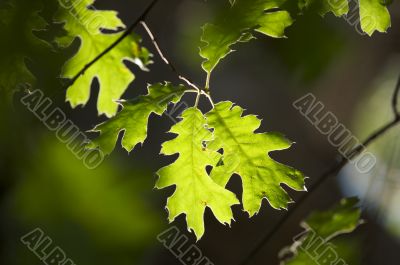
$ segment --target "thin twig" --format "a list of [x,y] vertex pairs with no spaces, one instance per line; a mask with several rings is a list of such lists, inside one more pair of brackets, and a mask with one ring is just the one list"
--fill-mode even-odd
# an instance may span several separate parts
[[212,98],[210,94],[205,91],[203,91],[202,89],[201,94],[205,95],[208,99],[210,103],[212,106],[212,108],[215,108],[215,105]]
[[157,40],[154,36],[154,35],[148,26],[145,22],[146,21],[140,21],[140,23],[143,27],[147,33],[151,40],[158,53],[161,58],[170,68],[178,77],[180,79],[187,83],[190,86],[194,88],[199,91],[201,90],[191,81],[187,78],[183,76],[171,62],[171,61],[166,58],[163,53],[159,45],[158,44]]
[[197,93],[195,94],[199,93],[199,90],[195,89],[189,89],[185,90],[185,93]]
[[111,51],[114,48],[128,36],[131,34],[134,29],[140,22],[140,21],[144,20],[155,5],[158,1],[159,0],[153,0],[147,7],[138,19],[127,29],[124,32],[120,37],[101,53],[97,56],[91,61],[83,67],[83,69],[78,72],[66,85],[68,87],[74,84],[78,78],[82,75],[93,65],[105,55]]
[[395,116],[395,117],[399,117],[400,115],[400,113],[398,109],[398,100],[400,89],[400,75],[397,81],[396,87],[394,91],[394,93],[392,99],[392,109]]
[[283,226],[286,222],[306,199],[310,197],[312,193],[318,189],[328,178],[328,177],[337,173],[348,163],[349,159],[353,158],[361,153],[364,149],[366,147],[383,135],[392,128],[400,123],[400,116],[398,110],[398,103],[397,98],[399,94],[400,86],[400,76],[392,99],[392,107],[395,113],[395,118],[390,122],[385,125],[369,136],[366,140],[351,151],[347,160],[344,156],[340,156],[339,160],[329,169],[325,172],[308,188],[308,192],[303,194],[297,201],[293,206],[274,226],[255,246],[250,252],[242,261],[240,265],[248,264],[251,260],[262,248]]

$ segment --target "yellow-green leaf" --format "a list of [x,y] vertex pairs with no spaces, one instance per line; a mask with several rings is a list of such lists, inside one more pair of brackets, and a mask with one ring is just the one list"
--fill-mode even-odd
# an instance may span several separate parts
[[144,96],[140,96],[132,100],[121,103],[123,108],[116,116],[105,122],[95,127],[92,131],[95,132],[100,132],[100,136],[94,140],[92,142],[88,147],[91,148],[95,148],[99,147],[106,154],[111,153],[114,149],[120,132],[124,130],[124,135],[122,139],[122,145],[129,153],[138,144],[144,142],[147,137],[148,120],[151,113],[162,115],[165,111],[169,103],[175,103],[179,101],[186,89],[184,86],[174,86],[169,83],[149,85],[148,90],[148,94]]
[[273,151],[288,149],[292,144],[284,137],[277,133],[254,133],[259,127],[262,121],[253,115],[242,116],[244,110],[238,106],[233,106],[233,102],[222,102],[215,105],[215,108],[206,114],[208,125],[214,129],[214,135],[215,139],[210,143],[209,147],[215,150],[223,149],[223,163],[212,170],[211,177],[220,185],[224,187],[234,173],[240,175],[243,185],[243,192],[242,201],[244,209],[252,216],[258,212],[261,206],[262,201],[265,197],[272,207],[278,209],[287,208],[288,203],[293,202],[282,186],[282,184],[299,191],[305,190],[304,183],[304,176],[300,171],[274,161],[268,154]]
[[[97,78],[100,84],[100,89],[97,104],[99,114],[104,114],[110,117],[115,115],[118,106],[115,101],[120,99],[122,95],[135,77],[132,73],[125,65],[123,61],[127,60],[136,64],[145,71],[151,54],[144,48],[139,47],[140,39],[136,36],[132,35],[126,38],[87,70],[75,82],[68,90],[66,96],[72,107],[86,104],[90,97],[90,89],[94,78]],[[62,72],[62,77],[71,79],[83,69],[86,64],[90,62],[117,40],[123,33],[121,32],[104,34],[102,30],[115,30],[126,27],[123,23],[117,16],[116,11],[102,11],[89,9],[95,0],[71,0],[60,7],[55,19],[57,22],[64,23],[64,28],[67,32],[67,35],[57,39],[57,43],[63,47],[69,47],[75,38],[79,38],[81,43],[79,50],[65,65]]]
[[203,25],[203,33],[201,40],[205,43],[200,50],[200,54],[205,60],[202,65],[203,69],[210,74],[219,62],[219,61],[232,52],[231,46],[239,42],[246,42],[253,38],[252,32],[255,30],[269,36],[277,38],[284,37],[284,32],[285,28],[291,25],[293,21],[288,12],[281,10],[277,10],[286,0],[256,0],[252,1],[244,0],[238,0],[231,2],[233,6],[219,16],[214,23]]
[[360,17],[361,27],[364,32],[371,36],[375,31],[386,32],[391,25],[391,20],[389,12],[387,8],[382,1],[378,0],[359,0],[360,8]]
[[349,4],[348,0],[300,0],[299,3],[299,7],[301,10],[303,9],[312,7],[317,10],[320,15],[323,16],[330,12],[332,12],[335,16],[339,17],[344,15],[348,13],[349,11]]
[[206,121],[201,111],[196,108],[189,108],[183,112],[182,116],[183,120],[178,123],[171,128],[170,132],[177,134],[177,137],[163,144],[161,152],[165,155],[169,155],[180,154],[175,162],[161,169],[157,172],[159,179],[155,185],[159,189],[174,185],[176,186],[174,194],[168,198],[166,209],[169,211],[169,219],[171,223],[175,218],[181,214],[185,214],[188,228],[194,231],[197,238],[200,239],[204,233],[204,216],[205,208],[209,207],[219,222],[229,224],[233,218],[231,206],[239,203],[236,196],[231,192],[214,182],[207,173],[206,167],[211,166],[216,164],[220,158],[220,154],[207,148],[205,143],[212,140],[212,134],[206,127]]
[[[359,10],[360,21],[361,29],[370,36],[376,31],[382,32],[386,32],[391,25],[391,20],[389,12],[384,1],[376,0],[359,0],[358,4]],[[312,7],[323,16],[329,12],[334,13],[337,17],[345,15],[349,13],[349,0],[300,0],[298,4],[301,10]]]

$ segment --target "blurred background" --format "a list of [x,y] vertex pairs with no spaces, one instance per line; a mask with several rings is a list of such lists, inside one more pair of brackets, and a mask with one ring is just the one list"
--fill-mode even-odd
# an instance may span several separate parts
[[[157,235],[174,224],[215,264],[238,264],[285,213],[271,209],[265,200],[259,214],[249,219],[239,206],[234,207],[235,221],[230,228],[217,222],[210,211],[205,212],[206,233],[198,243],[188,231],[182,215],[172,224],[168,224],[165,207],[166,199],[175,189],[153,190],[157,169],[171,162],[175,158],[159,156],[160,144],[172,136],[165,133],[174,124],[169,116],[151,117],[147,142],[129,154],[118,145],[113,154],[97,169],[89,170],[19,101],[24,93],[18,93],[11,104],[5,101],[5,94],[1,95],[0,120],[0,264],[18,265],[41,264],[40,260],[20,242],[21,236],[39,227],[77,264],[181,264],[157,239]],[[400,72],[400,4],[396,2],[391,5],[392,26],[387,34],[376,33],[371,37],[359,35],[356,18],[346,20],[329,14],[324,19],[311,12],[296,18],[296,23],[288,29],[286,39],[274,39],[258,35],[257,40],[236,46],[237,51],[224,59],[212,75],[211,90],[215,101],[230,100],[263,118],[262,131],[279,131],[297,143],[289,150],[272,154],[275,159],[301,170],[309,177],[307,184],[311,184],[338,159],[338,152],[318,130],[292,106],[292,102],[311,91],[361,141],[378,128],[392,119],[391,96]],[[347,240],[337,243],[348,264],[397,264],[400,259],[400,159],[399,125],[367,148],[379,159],[372,172],[360,175],[351,164],[330,179],[306,200],[284,226],[251,260],[250,264],[279,264],[278,253],[283,247],[291,244],[293,237],[303,230],[298,225],[310,212],[328,208],[345,196],[359,196],[362,201],[364,223],[354,234],[340,237]],[[212,18],[227,1],[172,0],[159,2],[148,16],[147,22],[167,56],[182,73],[202,85],[206,75],[200,66],[202,60],[198,54],[201,26]],[[97,116],[96,106],[98,83],[94,82],[90,102],[83,108],[72,109],[65,102],[65,93],[58,78],[63,63],[75,53],[79,46],[78,39],[67,50],[31,49],[28,67],[37,79],[36,86],[55,102],[82,131],[87,131],[106,119]],[[143,37],[144,45],[155,54],[149,72],[142,72],[136,66],[126,63],[137,76],[123,98],[127,99],[145,93],[147,84],[167,80],[178,84],[177,78],[159,58],[144,31],[139,26],[135,32]],[[98,0],[94,6],[98,9],[116,9],[127,26],[140,16],[149,1]],[[3,47],[23,45],[10,35],[2,38],[2,53],[9,52]],[[56,6],[49,1],[43,8],[42,16],[50,22]],[[50,31],[35,34],[48,41],[53,34],[61,31],[60,25],[50,25]],[[227,186],[240,195],[240,178],[235,175]],[[202,100],[201,107],[205,112],[210,108],[207,102]],[[301,194],[289,190],[290,195],[296,200]],[[187,97],[186,102],[193,104],[194,98]],[[18,35],[18,24],[12,34]],[[21,13],[21,24],[25,19]]]

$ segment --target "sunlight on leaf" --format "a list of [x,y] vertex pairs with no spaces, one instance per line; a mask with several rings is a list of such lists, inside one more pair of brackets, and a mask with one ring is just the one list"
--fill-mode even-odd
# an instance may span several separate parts
[[233,6],[228,9],[219,16],[213,24],[206,23],[203,27],[203,33],[201,40],[205,43],[200,50],[200,54],[205,60],[202,65],[203,69],[210,74],[218,63],[222,59],[232,52],[231,46],[240,42],[246,42],[254,38],[253,34],[253,30],[257,31],[271,37],[278,38],[284,37],[284,30],[294,22],[287,11],[277,10],[285,1],[283,0],[269,0],[271,1],[259,0],[250,1],[244,0],[236,0]]
[[380,0],[360,0],[359,5],[360,3],[360,18],[362,30],[371,36],[375,32],[373,31],[386,32],[391,24],[391,20],[389,12],[386,6],[384,6]]
[[306,8],[310,8],[312,6],[316,9],[321,16],[323,16],[330,12],[332,12],[335,16],[339,17],[344,15],[348,13],[349,11],[349,5],[348,0],[333,0],[335,1],[329,0],[300,0],[299,3],[299,8],[302,10]]
[[[125,65],[123,61],[125,60],[133,62],[143,70],[147,70],[146,65],[150,63],[150,53],[144,48],[139,47],[140,38],[134,35],[130,35],[120,43],[79,77],[73,85],[68,90],[66,96],[72,107],[86,104],[90,97],[90,89],[94,78],[97,78],[100,84],[100,89],[97,104],[99,114],[104,114],[109,117],[115,115],[118,106],[115,100],[119,100],[122,95],[135,77]],[[89,9],[95,0],[72,0],[68,6],[64,7],[60,7],[55,19],[56,22],[64,23],[64,28],[69,35],[57,38],[57,43],[62,47],[66,47],[70,46],[75,38],[79,38],[81,43],[79,50],[76,55],[69,60],[65,65],[62,72],[62,77],[71,79],[90,62],[117,40],[123,34],[122,32],[105,34],[102,30],[117,30],[126,27],[123,23],[117,16],[117,12],[113,11],[102,11]]]
[[179,101],[186,89],[184,86],[173,86],[169,83],[159,84],[149,85],[148,90],[148,94],[144,96],[140,96],[132,100],[121,103],[123,108],[116,116],[105,122],[95,127],[91,132],[100,132],[100,136],[91,143],[87,148],[95,148],[99,147],[106,154],[110,154],[114,149],[120,132],[124,130],[124,135],[122,141],[122,145],[129,153],[138,144],[144,142],[147,137],[148,120],[151,113],[162,115],[166,110],[169,103],[175,103]]
[[168,155],[180,154],[175,162],[170,165],[160,169],[157,173],[159,175],[159,179],[156,184],[156,188],[161,189],[170,186],[175,185],[176,189],[173,195],[168,198],[166,209],[169,211],[169,219],[171,223],[178,215],[185,214],[188,228],[194,231],[197,239],[200,239],[204,233],[204,216],[205,208],[209,207],[217,219],[222,223],[230,224],[233,217],[231,206],[239,203],[235,195],[214,182],[207,173],[206,167],[214,165],[219,161],[220,154],[205,147],[203,143],[212,140],[212,133],[206,127],[206,121],[201,111],[196,108],[189,108],[183,112],[182,116],[183,120],[172,127],[170,132],[178,135],[175,139],[165,142],[162,146],[161,154]]
[[225,186],[234,173],[240,175],[243,183],[243,194],[242,201],[244,209],[251,217],[258,212],[261,206],[262,201],[265,197],[274,209],[286,209],[288,205],[292,200],[286,192],[281,186],[283,184],[297,191],[305,191],[304,176],[300,171],[279,163],[270,158],[267,154],[273,151],[286,149],[290,147],[292,143],[278,133],[254,133],[261,126],[261,120],[254,115],[242,116],[244,110],[238,106],[233,106],[233,102],[220,102],[206,115],[209,126],[214,129],[214,135],[215,139],[209,144],[209,148],[216,150],[223,149],[223,164],[218,166],[212,170],[211,176],[220,186]]

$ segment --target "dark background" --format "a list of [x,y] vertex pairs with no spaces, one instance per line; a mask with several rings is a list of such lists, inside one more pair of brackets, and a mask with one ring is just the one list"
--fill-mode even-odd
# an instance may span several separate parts
[[[15,96],[13,107],[1,104],[0,163],[0,232],[0,264],[42,264],[20,241],[20,237],[38,226],[78,264],[181,264],[155,237],[169,226],[164,206],[173,189],[154,190],[155,171],[173,160],[159,155],[161,143],[172,136],[165,133],[173,123],[167,116],[151,118],[148,138],[143,147],[138,146],[129,155],[118,145],[116,151],[97,170],[88,170],[19,101],[21,93]],[[310,91],[361,140],[390,119],[390,97],[400,70],[399,6],[397,2],[391,6],[392,26],[387,34],[376,33],[371,37],[359,35],[353,26],[330,14],[324,19],[312,13],[297,18],[296,23],[287,30],[288,39],[273,39],[260,35],[252,42],[235,46],[237,51],[222,61],[212,75],[211,91],[215,101],[230,100],[264,119],[260,131],[279,131],[297,143],[291,149],[273,154],[274,158],[301,170],[309,177],[306,184],[311,185],[339,157],[336,149],[292,106],[292,102]],[[378,169],[368,176],[358,176],[351,167],[343,170],[338,178],[334,175],[309,197],[270,241],[266,243],[249,264],[279,264],[278,253],[283,247],[291,244],[294,236],[303,230],[298,225],[312,210],[326,209],[346,195],[362,195],[365,223],[344,243],[350,264],[398,264],[400,228],[399,163],[397,155],[400,151],[397,143],[399,128],[395,129],[369,148],[378,158]],[[202,25],[210,20],[217,11],[220,3],[216,1],[160,1],[146,19],[166,55],[182,73],[202,85],[205,79],[198,51]],[[238,264],[285,213],[274,210],[264,201],[260,213],[250,219],[238,206],[234,207],[235,221],[230,228],[219,224],[208,209],[205,216],[206,234],[196,245],[214,264]],[[78,48],[80,42],[76,41],[68,50],[51,53],[39,53],[26,63],[38,80],[37,84],[84,132],[105,119],[97,116],[96,108],[97,82],[92,86],[92,96],[86,108],[71,109],[64,101],[65,94],[57,77],[62,65]],[[145,93],[147,84],[167,80],[175,83],[179,82],[173,72],[161,61],[144,31],[139,27],[135,32],[143,37],[144,43],[154,54],[154,64],[150,66],[150,72],[142,72],[134,66],[130,65],[136,77],[123,98],[129,98]],[[97,0],[96,9],[116,9],[127,26],[139,17],[149,1],[109,1]],[[364,192],[365,181],[375,185],[374,178],[386,183],[389,174],[393,182],[369,195]],[[240,195],[240,178],[236,175],[227,186]],[[181,216],[173,224],[186,231],[185,217]],[[44,12],[50,18],[53,9],[49,4]],[[210,107],[203,99],[200,105],[205,112]],[[186,232],[191,243],[196,243],[193,236]],[[292,197],[297,198],[302,194],[290,191]],[[193,96],[184,100],[193,105]],[[51,30],[60,31],[58,27],[53,25]]]

